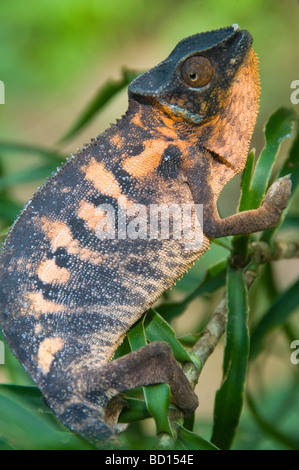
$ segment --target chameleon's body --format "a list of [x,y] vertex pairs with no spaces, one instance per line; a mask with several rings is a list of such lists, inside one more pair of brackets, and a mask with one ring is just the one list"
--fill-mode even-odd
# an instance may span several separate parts
[[[217,215],[216,202],[223,185],[244,168],[258,107],[259,83],[256,57],[252,49],[250,33],[231,27],[212,32],[196,35],[181,41],[166,61],[137,78],[129,87],[129,107],[126,115],[68,162],[43,186],[24,210],[6,240],[1,259],[1,324],[9,345],[42,391],[48,404],[65,424],[88,438],[94,439],[114,432],[113,410],[104,417],[109,399],[118,392],[137,385],[165,381],[163,366],[157,368],[157,355],[166,355],[163,345],[149,346],[121,359],[107,364],[130,327],[166,289],[170,287],[209,246],[210,237],[255,231],[275,225],[287,200],[287,189],[278,187],[273,191],[278,202],[274,203],[270,196],[260,209],[221,220]],[[121,238],[101,240],[96,230],[103,217],[100,204],[110,204],[117,209],[118,198],[126,208],[133,204],[204,204],[203,245],[192,251],[186,250],[183,239],[156,240]],[[187,410],[196,407],[196,400],[183,376],[178,376],[187,394],[185,402],[179,384],[173,384],[173,394],[177,404]],[[196,69],[199,82],[184,64],[194,56],[203,56],[209,60]],[[150,356],[147,368],[147,348]]]

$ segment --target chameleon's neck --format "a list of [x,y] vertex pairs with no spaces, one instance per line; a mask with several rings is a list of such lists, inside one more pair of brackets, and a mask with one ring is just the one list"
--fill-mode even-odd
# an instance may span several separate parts
[[247,157],[250,143],[258,112],[260,86],[258,68],[258,60],[256,55],[251,47],[242,66],[235,77],[232,85],[228,90],[227,95],[224,101],[225,105],[213,120],[202,126],[201,135],[205,147],[219,155],[229,163],[236,174],[243,170]]

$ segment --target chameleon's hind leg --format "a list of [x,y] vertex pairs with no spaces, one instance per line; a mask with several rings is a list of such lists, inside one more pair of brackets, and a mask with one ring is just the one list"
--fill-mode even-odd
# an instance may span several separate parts
[[169,383],[173,402],[187,415],[192,413],[198,405],[198,401],[197,397],[192,390],[188,381],[180,366],[175,359],[173,355],[170,347],[167,343],[156,341],[129,354],[109,363],[97,370],[92,370],[86,373],[84,380],[84,390],[80,391],[87,396],[98,394],[99,397],[104,395],[109,401],[105,411],[105,424],[111,429],[113,433],[117,432],[117,420],[120,412],[125,403],[119,399],[119,393],[141,386],[160,383]]

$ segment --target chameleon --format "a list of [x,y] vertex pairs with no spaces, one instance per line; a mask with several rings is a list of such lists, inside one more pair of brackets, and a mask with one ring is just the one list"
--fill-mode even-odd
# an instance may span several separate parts
[[[134,79],[128,87],[128,109],[123,116],[64,163],[37,192],[21,213],[4,242],[1,255],[0,284],[0,317],[3,333],[12,351],[40,389],[46,402],[60,421],[72,431],[93,442],[116,436],[121,429],[117,421],[123,405],[122,393],[135,387],[164,382],[169,383],[173,402],[187,415],[196,409],[198,401],[179,363],[175,360],[168,343],[156,341],[117,359],[112,358],[130,328],[157,300],[162,293],[171,287],[208,248],[213,238],[261,231],[277,225],[289,198],[291,182],[288,177],[281,178],[269,188],[260,208],[220,218],[217,208],[217,201],[221,191],[228,181],[244,169],[258,111],[260,86],[257,57],[252,47],[252,35],[235,25],[216,30],[196,34],[181,40],[165,60]],[[129,212],[133,205],[148,207],[157,204],[193,207],[202,206],[203,220],[196,225],[201,229],[201,242],[187,249],[184,237],[140,236],[135,226],[135,236],[107,236],[120,220],[119,206]],[[132,213],[125,222],[124,228],[135,222]],[[170,225],[173,229],[177,215],[173,215]]]

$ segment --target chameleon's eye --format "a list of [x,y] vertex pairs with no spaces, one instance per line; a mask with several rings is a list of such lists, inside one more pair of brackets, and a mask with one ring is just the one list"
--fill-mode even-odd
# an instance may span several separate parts
[[211,81],[213,74],[213,68],[211,63],[206,57],[200,56],[191,56],[183,63],[182,68],[182,77],[185,83],[189,86],[196,88],[202,87],[206,85]]

